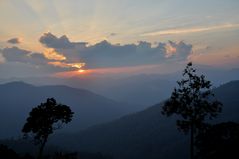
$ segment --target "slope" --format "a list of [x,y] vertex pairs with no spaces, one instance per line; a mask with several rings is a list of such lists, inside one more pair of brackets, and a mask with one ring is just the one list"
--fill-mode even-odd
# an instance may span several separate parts
[[130,112],[131,107],[127,104],[116,102],[112,100],[83,89],[77,89],[65,86],[42,86],[38,87],[28,84],[21,82],[13,82],[9,83],[0,85],[0,105],[1,109],[0,114],[0,120],[1,128],[0,137],[12,137],[20,134],[22,125],[23,125],[31,109],[41,103],[46,101],[46,98],[53,97],[59,102],[65,104],[69,105],[74,112],[75,112],[73,120],[69,125],[67,131],[74,131],[79,130],[85,128],[94,124],[100,123],[112,120],[117,118]]
[[[130,115],[128,115],[112,122],[105,124],[92,127],[79,133],[72,134],[67,136],[67,140],[62,140],[62,136],[60,136],[54,141],[60,145],[62,144],[70,146],[65,147],[72,150],[80,150],[96,152],[101,152],[113,155],[116,159],[120,158],[129,159],[154,159],[158,158],[171,159],[175,158],[179,159],[188,158],[188,143],[189,139],[185,136],[177,131],[175,124],[175,117],[167,118],[161,115],[161,105],[159,104],[151,107],[143,111]],[[231,120],[239,122],[239,81],[233,81],[214,89],[215,94],[219,101],[220,101],[224,104],[223,111],[218,117],[217,122],[227,121]]]

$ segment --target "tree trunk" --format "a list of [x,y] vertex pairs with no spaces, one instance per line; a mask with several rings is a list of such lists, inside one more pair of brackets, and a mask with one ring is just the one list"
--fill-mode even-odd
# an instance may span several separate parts
[[190,135],[190,159],[194,159],[194,125],[192,122],[191,126],[190,130],[191,128],[190,132],[191,130]]
[[47,141],[47,137],[46,137],[43,142],[40,146],[38,157],[38,159],[42,159],[43,151],[44,148]]

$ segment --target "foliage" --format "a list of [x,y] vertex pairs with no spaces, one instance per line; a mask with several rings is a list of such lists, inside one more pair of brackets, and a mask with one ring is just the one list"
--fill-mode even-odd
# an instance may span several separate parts
[[183,132],[188,132],[192,124],[198,129],[202,128],[207,125],[204,121],[207,119],[212,119],[217,116],[217,115],[221,110],[221,103],[216,100],[212,100],[213,95],[211,88],[212,87],[211,82],[206,80],[204,75],[198,76],[196,73],[196,69],[192,68],[192,63],[188,63],[183,73],[183,79],[177,82],[179,88],[175,88],[169,100],[165,102],[162,113],[168,116],[173,114],[177,114],[181,116],[182,120],[177,120],[177,125],[179,129],[185,131]]
[[2,145],[1,143],[0,148],[0,158],[3,159],[34,159],[31,155],[27,154],[26,154],[22,157],[18,154],[12,149],[5,145]]
[[18,159],[19,158],[16,152],[13,150],[4,145],[1,144],[0,147],[0,158],[9,159]]
[[162,115],[170,116],[174,114],[180,115],[181,119],[177,120],[177,125],[179,129],[186,133],[190,130],[191,136],[191,159],[193,156],[194,134],[201,130],[205,129],[208,124],[206,122],[207,119],[212,119],[216,117],[218,113],[221,109],[222,104],[218,101],[213,98],[214,94],[212,93],[211,86],[212,88],[211,82],[206,80],[204,75],[199,76],[196,74],[196,70],[192,66],[191,62],[187,64],[187,65],[183,72],[183,79],[177,82],[179,88],[175,88],[169,100],[166,101],[163,107]]
[[44,147],[47,141],[49,135],[53,133],[53,131],[62,127],[62,124],[70,122],[72,120],[73,114],[69,106],[61,104],[58,104],[54,98],[48,98],[46,102],[41,104],[35,108],[33,108],[29,115],[27,119],[27,121],[23,127],[22,132],[27,136],[30,132],[30,134],[34,135],[34,140],[36,144],[40,144],[40,150],[39,155],[41,156]]

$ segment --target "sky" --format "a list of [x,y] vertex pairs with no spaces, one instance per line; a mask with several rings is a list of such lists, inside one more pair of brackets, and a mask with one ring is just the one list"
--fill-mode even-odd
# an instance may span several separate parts
[[228,69],[235,68],[239,68],[239,0],[233,0],[117,0],[4,0],[0,0],[0,74],[0,78],[43,76],[70,77],[75,76],[88,76],[92,74],[129,74],[152,73],[167,73],[178,71],[181,65],[185,65],[189,60],[197,64]]

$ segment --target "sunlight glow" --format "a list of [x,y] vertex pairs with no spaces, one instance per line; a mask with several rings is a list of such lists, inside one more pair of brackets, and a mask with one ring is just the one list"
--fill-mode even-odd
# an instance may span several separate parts
[[53,61],[55,62],[48,62],[48,64],[58,67],[66,68],[70,68],[81,69],[84,65],[85,67],[85,63],[68,63],[57,61]]
[[44,56],[48,59],[52,60],[56,60],[61,61],[66,60],[66,57],[63,55],[57,52],[55,49],[51,48],[50,49],[46,49],[43,54],[44,54]]
[[85,72],[85,70],[81,69],[77,71],[81,73]]
[[[64,78],[76,77],[80,75],[106,75],[125,74],[136,74],[144,72],[150,73],[154,73],[159,71],[160,70],[162,74],[163,70],[159,68],[161,68],[161,65],[156,64],[154,65],[146,65],[134,66],[116,67],[98,68],[85,70],[81,69],[76,71],[68,71],[55,73],[53,76],[57,77]],[[168,70],[168,67],[167,68]]]
[[169,58],[170,57],[177,52],[177,49],[173,46],[169,44],[167,44],[166,47],[166,53],[165,57]]

